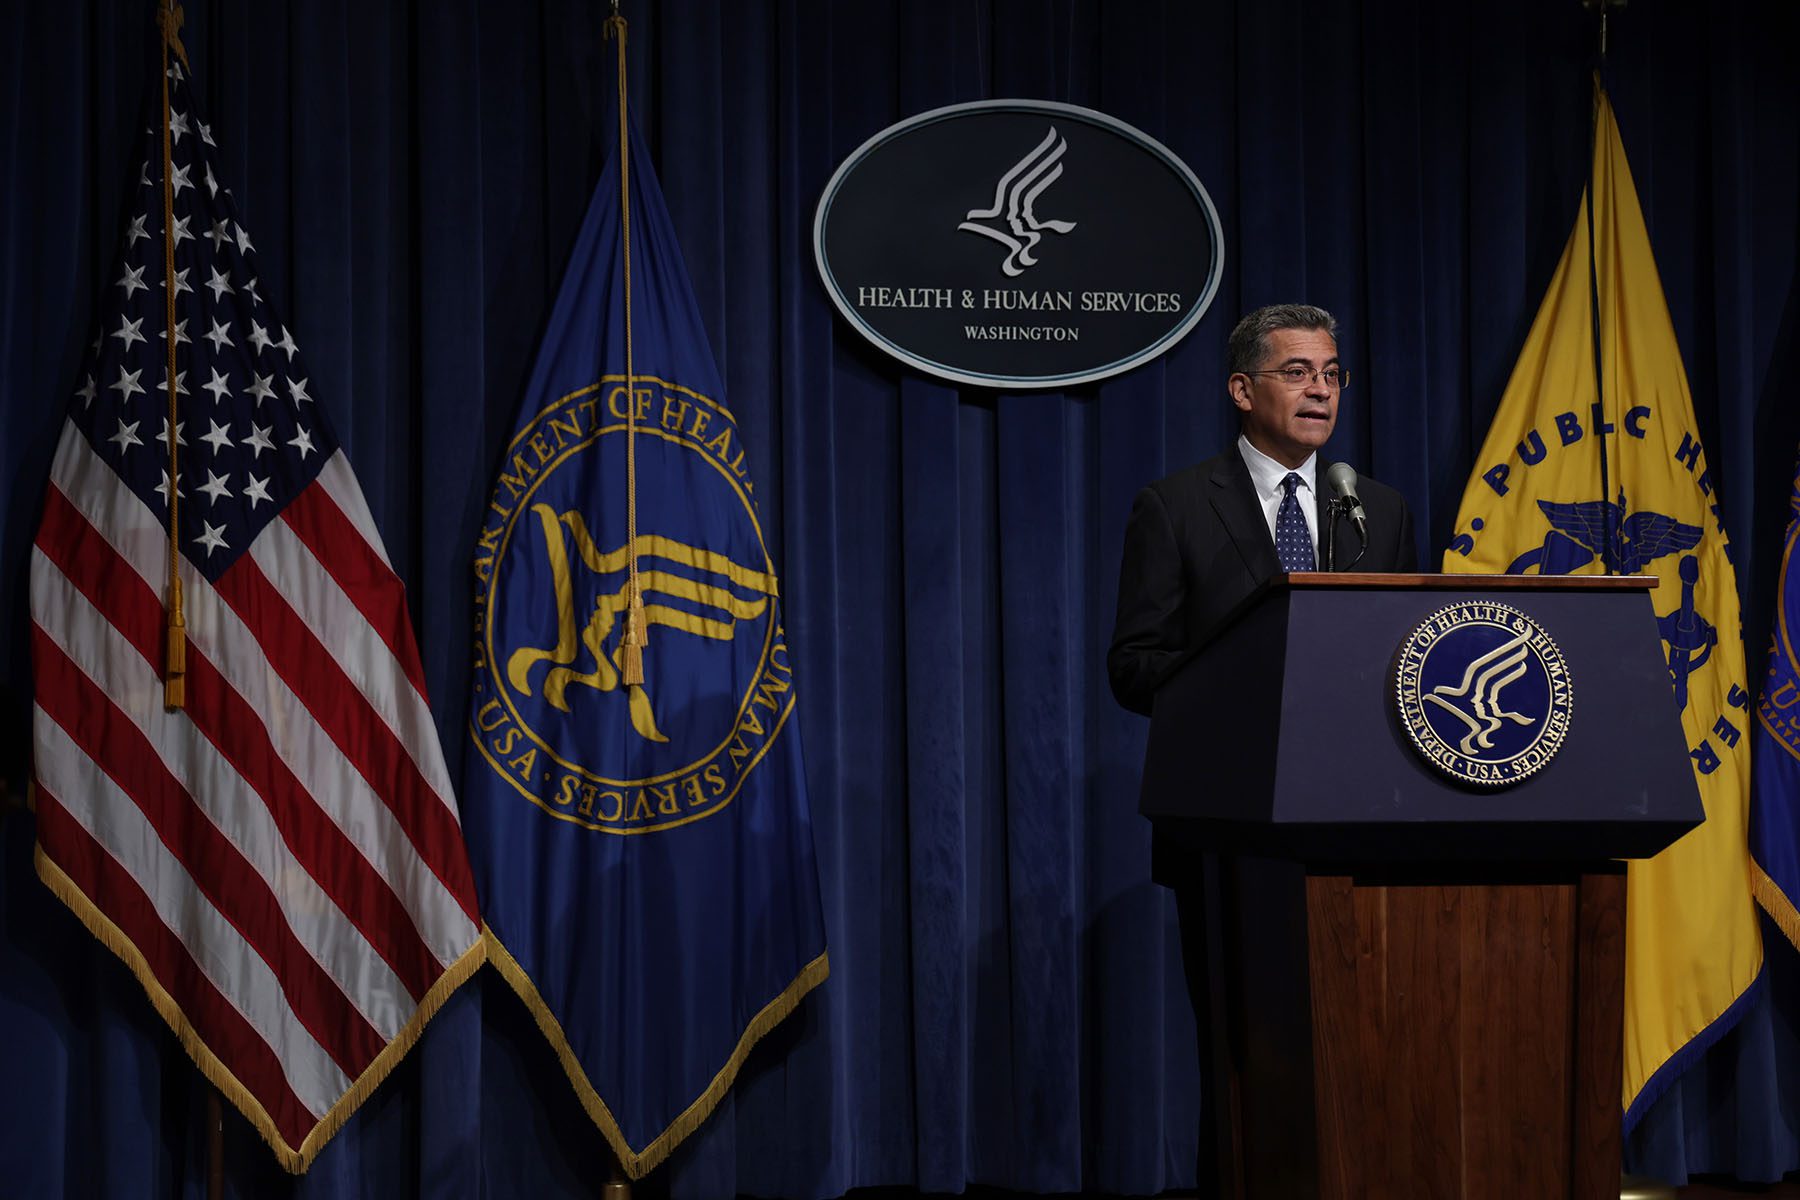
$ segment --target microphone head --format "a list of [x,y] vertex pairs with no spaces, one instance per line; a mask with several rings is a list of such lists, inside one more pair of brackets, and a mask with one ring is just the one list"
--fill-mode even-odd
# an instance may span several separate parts
[[1356,471],[1345,462],[1336,462],[1329,467],[1326,473],[1327,482],[1337,496],[1356,498],[1358,477]]

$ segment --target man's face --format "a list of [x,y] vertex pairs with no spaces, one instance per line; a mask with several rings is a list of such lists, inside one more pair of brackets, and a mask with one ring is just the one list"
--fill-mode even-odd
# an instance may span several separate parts
[[[1289,468],[1296,468],[1325,443],[1335,426],[1339,392],[1325,383],[1322,370],[1338,364],[1336,340],[1324,330],[1282,329],[1266,336],[1266,353],[1256,373],[1236,373],[1228,379],[1228,390],[1241,415],[1241,428],[1253,447]],[[1309,374],[1298,387],[1279,374],[1283,367],[1307,367]]]

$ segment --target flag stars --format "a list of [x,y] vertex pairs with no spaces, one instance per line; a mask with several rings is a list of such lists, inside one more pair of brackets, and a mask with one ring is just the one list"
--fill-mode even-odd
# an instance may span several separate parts
[[189,177],[191,166],[178,166],[173,169],[170,179],[173,196],[178,197],[183,189],[192,189],[193,186]]
[[204,339],[213,344],[215,354],[224,348],[235,345],[229,335],[228,326],[222,322],[214,320],[211,331],[204,335]]
[[208,190],[209,198],[216,198],[219,190],[216,180],[211,171],[209,163],[204,166],[204,181]]
[[229,218],[223,218],[213,223],[212,227],[206,235],[213,243],[215,254],[224,242],[235,241],[229,229],[231,222]]
[[296,437],[290,440],[286,444],[298,450],[300,458],[303,462],[308,454],[315,451],[309,432],[302,427],[296,427]]
[[[178,421],[175,425],[176,446],[186,446],[187,444],[182,434],[186,422]],[[167,444],[169,433],[169,422],[166,416],[162,420],[162,431],[157,436],[157,441]]]
[[260,454],[265,450],[274,451],[274,444],[270,437],[272,426],[268,427],[257,426],[252,420],[250,435],[244,439],[244,444],[251,447],[253,459],[260,459]]
[[274,391],[272,386],[273,374],[267,375],[260,375],[252,372],[253,382],[247,390],[247,394],[254,399],[259,409],[263,400],[274,396]]
[[251,325],[251,331],[248,337],[248,341],[255,350],[259,354],[272,343],[266,329],[261,325],[253,321]]
[[139,446],[144,445],[137,436],[137,431],[141,422],[134,421],[128,424],[121,417],[116,433],[107,439],[118,447],[118,451],[122,456],[130,446]]
[[224,530],[224,524],[216,526],[203,521],[203,531],[195,540],[197,545],[206,548],[209,559],[213,550],[229,548],[223,536]]
[[190,231],[188,227],[191,217],[182,217],[174,222],[172,233],[173,243],[178,246],[182,240],[193,240],[194,236]]
[[179,145],[182,136],[190,131],[185,114],[178,111],[171,111],[169,124],[169,128],[172,140],[175,145]]
[[[177,322],[175,329],[176,341],[177,345],[187,344],[190,340],[185,332],[186,317]],[[167,341],[167,330],[161,330],[158,338]]]
[[248,254],[254,249],[246,229],[239,222],[236,232],[236,239],[241,254]]
[[135,269],[127,267],[123,276],[117,282],[117,286],[124,288],[127,303],[136,290],[148,290],[148,286],[143,281],[143,277],[146,267],[141,266]]
[[118,380],[109,386],[110,389],[120,391],[120,404],[128,403],[133,394],[145,394],[145,389],[139,382],[143,369],[127,372],[121,365]]
[[84,386],[74,393],[82,399],[84,408],[90,406],[97,393],[96,381],[92,373],[86,373]]
[[216,304],[227,293],[235,293],[230,283],[228,276],[216,267],[211,267],[210,272],[210,277],[205,286],[212,290]]
[[281,339],[275,343],[275,348],[286,351],[290,364],[297,350],[297,346],[293,340],[290,332],[283,326],[281,330]]
[[209,432],[200,440],[212,446],[215,454],[219,454],[225,449],[235,444],[229,437],[228,429],[209,419]]
[[187,278],[190,268],[183,268],[175,274],[174,279],[177,295],[184,293],[191,293],[193,289],[187,282]]
[[287,384],[292,401],[296,404],[313,402],[307,391],[308,381],[304,378],[289,380]]
[[[185,371],[177,371],[175,378],[175,384],[177,395],[186,394],[184,385]],[[167,367],[164,367],[164,378],[157,386],[157,390],[168,393]]]
[[265,478],[259,478],[251,474],[247,474],[247,481],[242,494],[250,503],[250,507],[253,512],[259,502],[273,502],[268,492],[269,480]]
[[211,380],[202,386],[202,390],[212,393],[216,404],[224,402],[229,394],[229,380],[214,366],[211,370]]
[[128,241],[128,254],[135,246],[135,241],[141,238],[146,240],[149,236],[145,227],[147,215],[140,215],[133,218],[130,223],[126,234]]
[[[169,477],[166,468],[159,472],[160,478],[159,483],[154,490],[162,497],[165,508],[169,500]],[[182,491],[181,495],[188,495]]]
[[209,146],[217,146],[210,133],[210,128],[206,123],[197,121],[196,120],[195,125],[203,142]]
[[111,335],[121,340],[123,353],[129,353],[132,342],[148,340],[140,333],[141,326],[145,318],[139,318],[134,321],[128,320],[121,315],[121,327]]
[[210,504],[216,507],[218,500],[222,498],[230,498],[232,494],[228,487],[228,475],[223,478],[208,468],[207,473],[207,482],[199,488],[199,492],[208,496]]

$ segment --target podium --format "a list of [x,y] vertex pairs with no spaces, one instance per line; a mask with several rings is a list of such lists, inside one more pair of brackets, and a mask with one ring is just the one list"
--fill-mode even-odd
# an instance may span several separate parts
[[[1650,856],[1703,820],[1645,577],[1520,577],[1295,573],[1274,578],[1245,601],[1156,695],[1139,806],[1183,864],[1184,938],[1203,913],[1209,1016],[1200,1030],[1221,1197],[1617,1197],[1620,1182],[1625,859]],[[1546,761],[1540,749],[1514,756],[1532,771],[1504,786],[1455,778],[1410,731],[1420,725],[1396,697],[1414,648],[1468,613],[1526,616],[1562,661],[1560,746]],[[1448,721],[1477,752],[1485,730],[1529,723],[1503,689],[1514,676],[1524,634],[1430,690],[1477,713]]]

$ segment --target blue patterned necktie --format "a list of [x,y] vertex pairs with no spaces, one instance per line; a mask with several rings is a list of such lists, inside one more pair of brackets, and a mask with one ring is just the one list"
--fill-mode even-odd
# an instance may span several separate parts
[[1285,493],[1278,510],[1275,528],[1275,540],[1278,556],[1283,569],[1287,571],[1311,571],[1315,569],[1315,559],[1311,536],[1296,493],[1301,480],[1297,473],[1289,472],[1281,482]]

